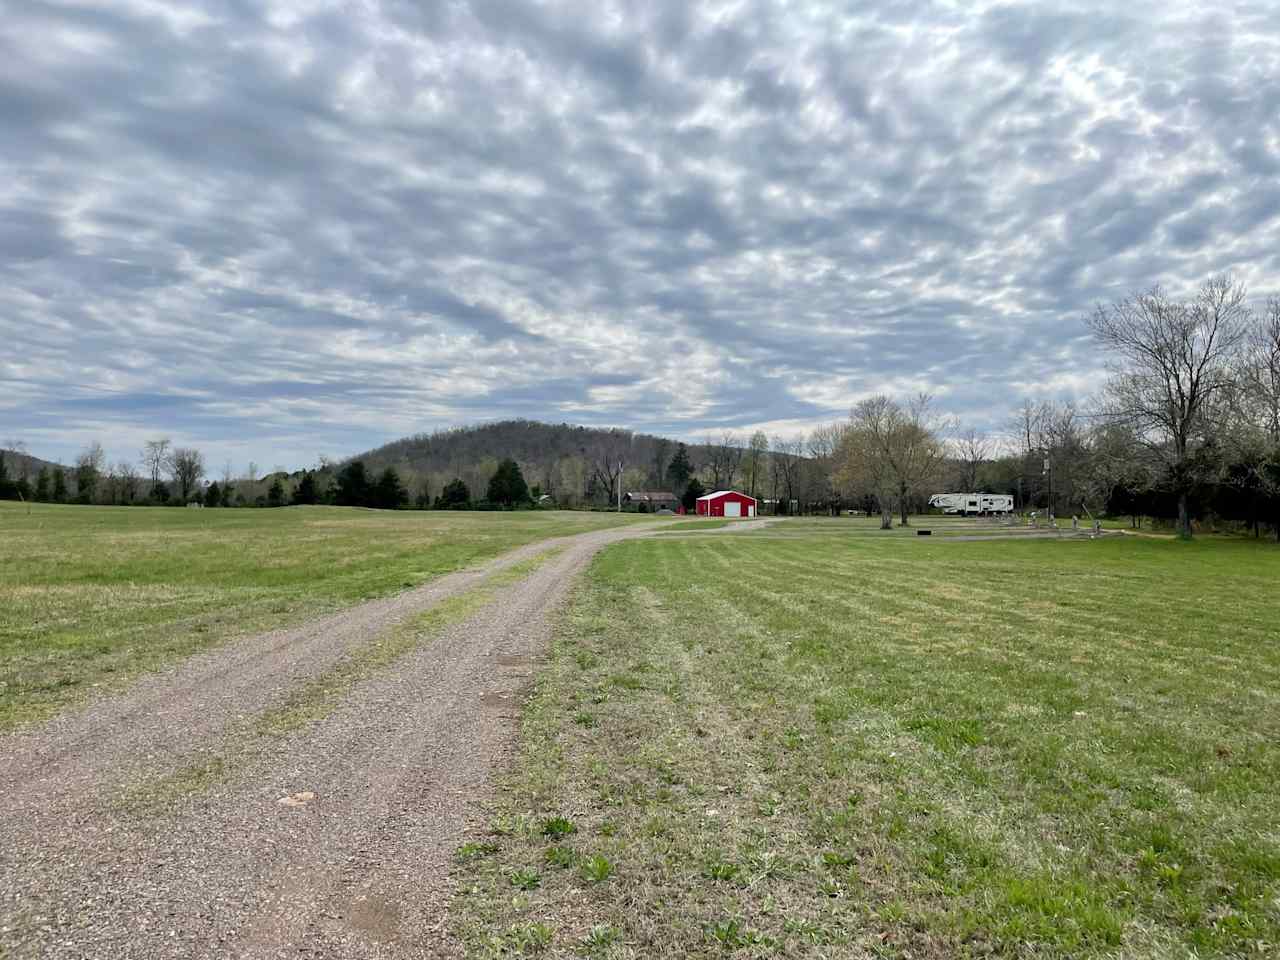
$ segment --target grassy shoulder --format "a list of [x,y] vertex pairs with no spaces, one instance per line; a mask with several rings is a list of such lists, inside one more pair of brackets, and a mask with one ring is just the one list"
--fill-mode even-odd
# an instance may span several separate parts
[[943,543],[770,535],[648,540],[612,547],[599,558],[570,608],[526,715],[520,760],[488,834],[460,849],[454,917],[471,955],[649,956],[1134,957],[1273,955],[1280,940],[1280,649],[1274,644],[1280,549],[1244,543],[1183,544],[1144,540]]
[[537,540],[642,521],[662,522],[642,515],[553,512],[481,513],[375,511],[328,507],[305,507],[270,510],[201,510],[0,504],[0,539],[6,556],[0,567],[0,729],[43,718],[94,687],[134,675],[234,636],[293,623],[346,605],[406,589]]

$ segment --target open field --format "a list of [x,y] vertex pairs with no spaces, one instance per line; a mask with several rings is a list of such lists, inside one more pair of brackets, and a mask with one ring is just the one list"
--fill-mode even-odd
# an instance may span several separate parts
[[200,510],[32,505],[0,501],[0,539],[5,556],[0,568],[0,730],[45,716],[96,684],[128,677],[231,637],[301,621],[365,599],[392,594],[537,540],[642,521],[663,522],[649,515],[554,512],[483,513],[370,511],[326,506],[265,510]]
[[735,537],[657,537],[614,546],[598,557],[564,617],[525,713],[519,761],[488,827],[459,848],[453,920],[471,955],[762,957],[1262,957],[1280,954],[1280,597],[1280,550],[1266,544],[1143,540],[968,542],[866,536],[790,521]]

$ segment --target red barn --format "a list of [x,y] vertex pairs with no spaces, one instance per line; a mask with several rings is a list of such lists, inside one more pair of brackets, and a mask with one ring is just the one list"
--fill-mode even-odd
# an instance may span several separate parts
[[696,498],[696,513],[700,516],[738,518],[748,518],[757,516],[757,499],[735,491],[719,491]]

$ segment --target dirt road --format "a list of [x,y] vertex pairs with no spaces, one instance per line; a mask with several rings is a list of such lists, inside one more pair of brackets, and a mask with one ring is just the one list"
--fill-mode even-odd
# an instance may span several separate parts
[[[362,605],[304,626],[237,642],[140,681],[125,694],[98,702],[33,731],[0,737],[0,957],[152,958],[237,957],[454,957],[444,918],[448,869],[493,771],[512,747],[520,697],[549,638],[552,613],[593,554],[609,543],[645,533],[634,528],[593,533],[527,546],[474,570],[449,575],[406,594]],[[240,750],[246,726],[407,618],[480,584],[487,576],[557,546],[565,548],[472,615],[354,685],[326,715],[278,736],[256,738],[252,752]]]

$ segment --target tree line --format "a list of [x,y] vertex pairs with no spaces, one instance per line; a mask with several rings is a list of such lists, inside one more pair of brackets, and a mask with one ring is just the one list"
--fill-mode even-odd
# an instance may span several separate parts
[[146,441],[137,462],[108,463],[101,444],[93,442],[78,456],[72,469],[42,463],[33,473],[29,456],[0,450],[0,498],[40,502],[110,505],[232,507],[275,507],[324,504],[382,509],[512,509],[536,505],[540,490],[527,486],[518,463],[509,458],[499,461],[482,498],[475,498],[463,480],[454,477],[433,499],[425,485],[414,495],[394,466],[371,472],[359,458],[338,466],[323,459],[319,467],[288,473],[279,470],[259,478],[256,465],[251,463],[245,476],[237,477],[227,463],[221,479],[206,480],[205,456],[195,448],[174,447],[168,438]]
[[919,509],[931,489],[943,483],[957,492],[1010,493],[1019,508],[1128,517],[1138,526],[1144,517],[1171,522],[1180,537],[1189,538],[1200,521],[1245,528],[1257,535],[1267,526],[1280,541],[1280,300],[1271,298],[1260,312],[1250,308],[1246,288],[1228,276],[1215,276],[1188,297],[1178,299],[1159,287],[1098,307],[1087,322],[1109,371],[1103,390],[1078,405],[1026,398],[1009,418],[1002,443],[933,414],[927,395],[905,403],[881,396],[861,402],[839,430],[831,484],[843,500],[874,502],[886,527],[895,511],[905,524],[910,510]]
[[541,504],[565,508],[613,509],[628,491],[669,492],[691,511],[696,497],[709,490],[736,489],[760,499],[762,514],[876,512],[885,527],[923,510],[934,491],[1008,493],[1019,510],[1099,514],[1172,522],[1185,537],[1203,520],[1280,533],[1280,300],[1272,298],[1259,312],[1251,309],[1243,286],[1222,275],[1206,281],[1190,298],[1175,298],[1160,287],[1098,307],[1088,321],[1110,375],[1101,393],[1071,403],[1024,397],[996,432],[984,434],[939,414],[927,394],[905,400],[880,395],[860,402],[846,420],[818,425],[803,436],[723,431],[692,444],[630,431],[511,421],[408,437],[339,465],[322,457],[315,469],[259,475],[255,464],[238,477],[227,463],[219,480],[207,482],[203,454],[162,439],[147,442],[137,461],[108,464],[100,443],[89,444],[69,470],[43,464],[35,476],[12,470],[0,456],[0,496],[56,502],[182,504],[230,507],[323,503],[381,508],[500,509]]

